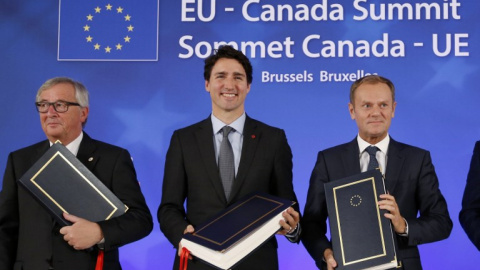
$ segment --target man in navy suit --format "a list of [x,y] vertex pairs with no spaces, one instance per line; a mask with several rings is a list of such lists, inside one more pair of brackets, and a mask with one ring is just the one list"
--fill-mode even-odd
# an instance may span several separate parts
[[[206,119],[190,126],[175,131],[172,136],[166,159],[161,203],[158,210],[158,218],[161,230],[173,246],[180,249],[179,243],[184,233],[192,233],[198,225],[251,192],[260,191],[297,202],[292,183],[292,153],[283,130],[269,126],[251,118],[245,114],[244,103],[252,82],[252,67],[248,58],[241,52],[230,46],[222,46],[212,55],[205,60],[204,75],[206,91],[210,94],[212,106],[212,114]],[[269,241],[253,252],[232,269],[258,270],[278,269],[277,244],[274,236]],[[235,175],[231,189],[223,183],[217,162],[223,139],[223,126],[233,127],[227,138],[230,142],[233,152]],[[294,208],[290,208],[282,214],[285,220],[278,220],[282,228],[279,233],[285,235],[291,242],[298,242],[300,233],[298,203]],[[205,269],[216,269],[194,258],[188,262],[188,270]],[[180,256],[176,256],[173,269],[178,269]]]
[[[3,186],[0,196],[0,269],[45,270],[49,269],[58,270],[96,270],[97,254],[104,254],[103,270],[121,270],[118,247],[136,241],[148,235],[153,227],[152,217],[141,191],[130,155],[127,150],[90,138],[83,130],[89,111],[89,98],[87,89],[80,83],[68,78],[58,77],[46,81],[38,90],[35,104],[40,116],[40,121],[47,140],[35,144],[10,153],[3,180]],[[61,141],[79,160],[130,209],[121,216],[98,222],[92,222],[70,214],[63,215],[73,225],[61,227],[39,203],[23,188],[18,186],[17,181],[57,140]]]
[[439,183],[428,151],[392,140],[388,132],[396,108],[394,84],[389,80],[377,75],[369,75],[358,80],[351,85],[349,109],[352,120],[356,121],[358,128],[358,135],[353,141],[324,150],[319,152],[316,163],[311,176],[302,224],[302,241],[319,268],[324,269],[334,269],[337,265],[333,255],[331,244],[326,235],[327,227],[326,221],[328,216],[324,190],[325,183],[360,173],[367,170],[370,157],[365,150],[370,146],[377,147],[376,158],[381,171],[384,172],[387,194],[380,195],[379,208],[389,210],[385,217],[390,220],[396,234],[396,241],[398,245],[397,258],[405,270],[411,270],[422,269],[419,252],[417,245],[441,240],[448,237],[452,228],[452,222],[449,216],[446,202],[439,189]]
[[473,244],[480,250],[480,141],[477,141],[474,148],[467,180],[462,202],[462,209],[459,216],[460,223]]

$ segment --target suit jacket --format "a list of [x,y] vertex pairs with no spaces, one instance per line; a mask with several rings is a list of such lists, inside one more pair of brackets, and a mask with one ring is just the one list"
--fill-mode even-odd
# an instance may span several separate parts
[[[391,138],[388,148],[388,158],[385,176],[386,190],[394,196],[403,217],[407,220],[410,234],[406,237],[397,235],[396,239],[398,246],[397,257],[402,263],[405,270],[422,269],[417,245],[441,240],[448,237],[453,225],[449,215],[446,202],[439,189],[439,184],[429,152],[412,146],[397,142]],[[322,268],[323,255],[325,248],[331,248],[331,244],[325,235],[327,230],[327,210],[324,191],[324,183],[360,173],[359,150],[357,139],[348,143],[324,150],[319,152],[317,160],[311,176],[309,189],[302,224],[302,241],[310,254],[316,262],[318,267]]]
[[[59,234],[60,227],[35,199],[23,188],[18,186],[17,181],[49,148],[49,141],[44,141],[11,153],[8,158],[7,165],[3,180],[3,188],[0,194],[0,269],[47,270],[50,263],[55,270],[94,269],[98,252],[96,248],[92,251],[76,251],[63,240],[63,235]],[[98,222],[104,235],[105,243],[105,253],[104,270],[114,270],[121,269],[118,252],[118,247],[145,237],[151,232],[153,225],[151,214],[140,189],[136,174],[130,155],[127,150],[92,139],[85,132],[78,151],[77,158],[94,174],[123,202],[130,208],[124,215],[105,221]]]
[[[203,222],[240,198],[254,191],[262,191],[297,202],[292,183],[292,154],[283,130],[278,129],[252,119],[247,116],[243,133],[243,145],[240,163],[229,201],[225,197],[215,157],[212,121],[210,117],[200,122],[185,128],[175,131],[172,136],[166,159],[163,186],[162,199],[158,212],[158,218],[161,230],[174,247],[178,248],[179,243],[188,224],[195,226]],[[276,249],[277,245],[274,237],[246,258],[235,269],[277,269],[278,265]],[[193,259],[188,265],[188,269],[215,269]],[[178,256],[176,256],[174,269],[178,269]],[[186,209],[183,208],[186,199]]]
[[480,249],[480,141],[477,141],[474,150],[469,170],[465,189],[462,202],[462,208],[459,215],[460,223],[470,239],[479,251]]

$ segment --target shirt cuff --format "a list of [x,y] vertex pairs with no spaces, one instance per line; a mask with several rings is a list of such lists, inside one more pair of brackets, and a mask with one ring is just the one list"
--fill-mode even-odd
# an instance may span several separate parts
[[405,226],[405,232],[403,233],[398,233],[398,235],[406,237],[408,237],[409,231],[408,223],[404,217],[405,224],[406,228]]
[[298,241],[300,237],[301,231],[301,227],[300,223],[297,223],[297,225],[294,230],[290,233],[288,233],[285,235],[290,242],[298,242]]
[[103,250],[104,248],[105,243],[105,239],[103,237],[101,241],[100,241],[96,244],[98,248]]

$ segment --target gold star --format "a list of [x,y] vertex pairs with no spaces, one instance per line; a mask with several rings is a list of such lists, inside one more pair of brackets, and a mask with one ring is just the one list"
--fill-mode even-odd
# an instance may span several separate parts
[[130,38],[131,39],[128,35],[125,37],[124,38],[125,42],[130,42]]
[[90,36],[86,37],[87,42],[92,42],[93,39],[94,38],[89,35]]
[[82,28],[84,28],[84,31],[89,31],[90,27],[89,25],[86,25]]
[[101,12],[101,8],[97,6],[95,9],[95,13],[100,13]]
[[110,53],[111,51],[111,49],[108,45],[105,49],[106,54],[107,53]]
[[107,10],[112,10],[112,5],[108,4],[106,7]]
[[118,50],[121,50],[122,48],[122,46],[119,42],[116,46],[117,51]]
[[87,19],[87,21],[92,21],[93,19],[93,17],[90,13],[87,17],[86,15]]
[[122,7],[118,7],[117,9],[117,13],[122,13],[123,12],[123,8]]
[[131,25],[130,25],[127,27],[128,31],[129,32],[133,32],[134,27]]
[[130,21],[131,17],[131,16],[127,14],[125,17],[124,15],[125,21]]
[[99,50],[101,46],[97,43],[94,45],[94,49],[96,50]]

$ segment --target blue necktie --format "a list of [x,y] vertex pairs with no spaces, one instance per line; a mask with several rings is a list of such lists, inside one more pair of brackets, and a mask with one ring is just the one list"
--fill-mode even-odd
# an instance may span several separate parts
[[371,170],[376,169],[379,167],[379,164],[376,158],[376,152],[379,151],[379,148],[375,146],[368,146],[365,151],[367,151],[370,156],[370,162],[369,160],[367,171]]

